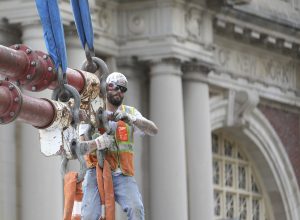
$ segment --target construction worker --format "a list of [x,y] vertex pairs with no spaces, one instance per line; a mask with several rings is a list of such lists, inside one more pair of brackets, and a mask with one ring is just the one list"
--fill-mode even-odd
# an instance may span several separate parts
[[[134,177],[133,154],[133,133],[141,135],[146,134],[151,136],[156,134],[158,130],[155,124],[151,121],[143,117],[139,111],[133,107],[127,106],[122,104],[127,88],[128,81],[122,73],[114,72],[106,78],[106,90],[107,94],[106,101],[106,114],[110,115],[109,127],[115,131],[113,136],[105,133],[100,136],[97,132],[93,135],[95,139],[85,142],[89,148],[89,152],[96,150],[106,149],[105,159],[109,164],[111,172],[115,200],[127,214],[129,220],[144,220],[144,209],[141,196],[136,182]],[[81,214],[83,220],[99,220],[101,215],[100,196],[97,184],[96,170],[97,162],[95,155],[89,154],[86,156],[88,168],[82,185],[83,191],[83,196]],[[90,125],[82,125],[80,131],[81,136],[87,133],[91,127]]]

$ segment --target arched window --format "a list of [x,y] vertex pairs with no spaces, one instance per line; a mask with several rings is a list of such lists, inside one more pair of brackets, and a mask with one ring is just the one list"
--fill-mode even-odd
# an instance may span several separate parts
[[212,135],[213,166],[214,199],[214,210],[215,220],[266,220],[267,218],[265,202],[261,188],[258,183],[254,168],[252,164],[248,159],[246,155],[235,141],[221,133]]

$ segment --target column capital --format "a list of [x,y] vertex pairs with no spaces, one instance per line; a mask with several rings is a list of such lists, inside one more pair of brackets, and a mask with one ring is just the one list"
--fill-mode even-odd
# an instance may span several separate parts
[[207,81],[207,77],[210,71],[213,69],[211,65],[209,64],[204,63],[196,61],[193,61],[189,62],[185,62],[182,66],[183,78],[184,80],[201,81]]
[[68,25],[64,25],[64,30],[66,37],[74,37],[78,38],[76,26],[74,22],[73,22]]
[[64,30],[66,45],[68,47],[78,48],[84,50],[82,47],[80,40],[78,36],[76,27],[74,22],[68,25],[64,25]]
[[9,24],[7,19],[1,19],[0,22],[0,34],[1,32],[0,40],[0,44],[3,44],[9,46],[18,42],[19,40],[20,42],[21,32],[21,31],[13,26]]
[[126,75],[126,77],[133,79],[145,79],[145,75],[143,73],[145,72],[146,66],[144,62],[140,62],[136,57],[120,57],[116,59],[117,70]]
[[156,76],[167,75],[171,75],[182,76],[181,66],[182,64],[181,60],[176,58],[163,58],[165,59],[156,60],[152,60],[148,62],[150,67],[150,75],[151,77]]

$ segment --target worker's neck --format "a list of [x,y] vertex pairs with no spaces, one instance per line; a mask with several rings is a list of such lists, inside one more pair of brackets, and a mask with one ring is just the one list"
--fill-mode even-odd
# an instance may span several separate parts
[[120,107],[118,106],[116,106],[107,101],[106,104],[106,110],[113,112],[118,111],[116,110]]

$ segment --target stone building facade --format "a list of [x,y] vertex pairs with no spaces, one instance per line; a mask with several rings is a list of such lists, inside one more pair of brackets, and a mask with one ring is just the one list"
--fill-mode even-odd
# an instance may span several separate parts
[[[135,106],[159,126],[159,135],[150,138],[136,139],[136,178],[144,199],[147,220],[219,220],[223,219],[258,220],[300,220],[300,214],[300,70],[300,0],[294,0],[139,0],[90,0],[95,38],[96,54],[107,62],[111,71],[121,71],[130,79],[126,103]],[[15,122],[0,127],[0,219],[19,220],[41,219],[46,220],[60,219],[62,215],[63,198],[62,193],[62,179],[59,172],[60,158],[46,158],[40,154],[38,131],[30,125]],[[0,44],[7,46],[18,43],[23,43],[35,50],[46,51],[41,27],[34,0],[0,0]],[[63,20],[69,67],[80,68],[85,56],[77,36],[69,0],[59,0]],[[23,91],[35,97],[49,97],[50,91],[37,94]],[[126,219],[118,208],[117,220]]]

